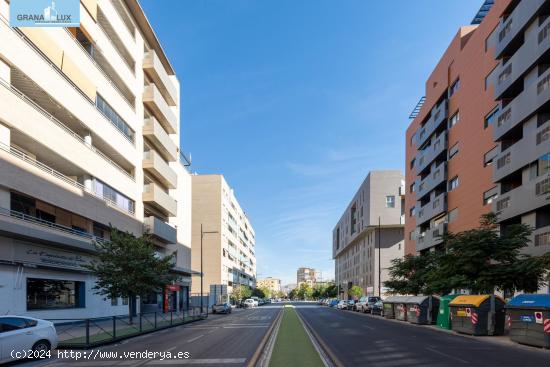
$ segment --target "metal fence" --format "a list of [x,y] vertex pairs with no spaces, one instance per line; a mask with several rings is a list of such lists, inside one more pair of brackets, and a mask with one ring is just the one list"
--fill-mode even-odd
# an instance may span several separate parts
[[129,315],[124,315],[98,318],[76,319],[48,319],[55,324],[59,340],[59,348],[89,348],[150,332],[204,319],[208,316],[208,305],[202,313],[199,307],[191,307],[185,311],[154,312],[138,314],[130,318]]

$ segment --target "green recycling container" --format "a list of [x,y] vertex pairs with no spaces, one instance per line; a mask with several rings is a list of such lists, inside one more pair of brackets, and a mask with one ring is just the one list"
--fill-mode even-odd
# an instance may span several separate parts
[[440,297],[439,310],[437,318],[437,323],[438,327],[445,329],[451,330],[452,326],[451,325],[450,311],[449,304],[454,298],[459,295],[450,294],[452,295],[447,295]]

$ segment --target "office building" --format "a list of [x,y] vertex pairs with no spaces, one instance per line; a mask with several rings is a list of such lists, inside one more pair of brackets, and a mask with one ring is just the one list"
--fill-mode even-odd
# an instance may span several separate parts
[[140,300],[136,311],[186,308],[192,273],[190,269],[191,177],[185,167],[187,163],[180,151],[179,84],[176,75],[142,9],[136,0],[82,0],[80,4],[80,26],[73,28],[51,27],[13,28],[8,24],[10,2],[2,0],[0,6],[0,184],[0,309],[4,313],[27,315],[43,318],[80,318],[127,314],[129,300],[105,298],[94,293],[95,280],[82,266],[94,258],[95,242],[109,240],[110,225],[138,236],[147,231],[151,234],[159,257],[176,252],[175,270],[182,280]]
[[[243,285],[254,288],[256,283],[255,234],[249,219],[237,200],[233,190],[226,181],[223,175],[192,175],[192,268],[200,271],[202,257],[203,281],[203,290],[206,294],[212,285],[226,285],[229,295],[235,286]],[[193,283],[192,290],[193,294],[200,294],[201,290],[200,281],[198,277]],[[201,250],[201,227],[203,232],[202,245]]]
[[493,167],[498,164],[498,148],[493,141],[493,131],[500,112],[499,106],[495,101],[493,80],[496,72],[495,49],[494,39],[499,36],[495,29],[500,25],[499,15],[510,1],[488,1],[483,4],[471,24],[460,28],[425,83],[425,96],[411,115],[412,121],[406,132],[406,150],[405,241],[406,253],[419,253],[439,248],[442,241],[441,235],[447,231],[458,232],[478,227],[481,216],[491,211],[493,203],[499,194],[498,188],[493,182]]
[[392,259],[404,256],[404,218],[402,210],[403,204],[402,194],[404,185],[404,177],[400,171],[385,170],[383,171],[371,171],[360,186],[335,227],[333,231],[333,246],[332,251],[335,262],[335,282],[338,287],[341,297],[348,298],[347,291],[353,286],[358,286],[362,288],[365,295],[384,295],[383,282],[388,279],[388,270]]
[[271,294],[272,297],[276,296],[281,290],[281,280],[276,278],[269,277],[261,279],[258,279],[256,284],[257,288],[266,288],[270,290]]
[[321,274],[318,270],[311,268],[304,267],[300,267],[297,271],[297,282],[298,286],[302,283],[306,283],[312,286],[316,284],[320,279],[321,278]]

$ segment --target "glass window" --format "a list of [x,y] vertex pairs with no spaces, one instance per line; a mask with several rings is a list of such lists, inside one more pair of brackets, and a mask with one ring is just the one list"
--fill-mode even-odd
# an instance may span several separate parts
[[549,172],[550,170],[550,153],[547,153],[539,157],[538,164],[538,175],[540,176],[545,174]]
[[416,206],[414,206],[410,208],[410,215],[411,217],[415,215],[416,210]]
[[58,280],[49,279],[27,278],[27,310],[51,309],[62,308],[81,308],[85,307],[85,282],[76,281]]
[[389,208],[394,208],[395,206],[395,196],[391,195],[390,196],[386,196],[386,207]]
[[102,95],[97,94],[96,99],[96,105],[98,108],[107,119],[121,132],[130,140],[134,143],[134,137],[135,133],[129,126],[115,111],[101,96]]
[[500,149],[498,148],[500,147],[496,146],[484,155],[484,166],[486,166],[491,165],[494,159],[498,154]]
[[496,187],[495,187],[483,193],[483,204],[486,205],[490,204],[498,197],[498,193]]
[[94,179],[94,192],[99,195],[113,203],[120,208],[132,213],[135,211],[135,205],[134,201],[128,198],[117,191],[108,185],[97,179]]
[[459,183],[459,179],[458,176],[456,176],[450,180],[449,183],[449,191],[450,191],[458,187]]
[[456,112],[449,120],[449,128],[453,127],[459,120],[459,112]]
[[114,306],[118,306],[118,299],[116,296],[115,298],[111,298],[111,305]]
[[5,332],[17,330],[25,328],[31,326],[27,321],[27,319],[16,317],[8,317],[4,318],[0,318],[0,332]]
[[455,220],[458,216],[458,208],[456,208],[450,211],[449,210],[448,217],[448,221],[449,223]]
[[498,115],[499,109],[498,105],[497,107],[492,110],[485,118],[484,123],[484,129],[488,128],[488,126],[492,125],[495,120],[497,115]]
[[457,141],[449,150],[449,160],[453,158],[459,151],[459,148],[458,143]]
[[454,83],[451,86],[449,90],[449,97],[453,96],[460,87],[460,79],[456,79]]

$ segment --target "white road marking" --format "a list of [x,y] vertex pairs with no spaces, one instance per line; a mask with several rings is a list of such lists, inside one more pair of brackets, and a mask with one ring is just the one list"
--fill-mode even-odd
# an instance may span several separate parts
[[187,343],[190,343],[195,341],[205,336],[203,335],[205,334],[202,334],[198,336],[191,339],[187,340]]
[[268,325],[256,325],[238,326],[234,326],[228,325],[230,326],[223,326],[224,329],[229,329],[246,328],[266,328],[270,326]]
[[149,362],[148,365],[164,365],[197,364],[242,364],[246,362],[246,358],[221,358],[217,359],[211,358],[213,359],[185,359],[163,360],[157,360]]
[[447,358],[453,359],[466,364],[470,364],[469,362],[465,360],[454,356],[437,350],[429,347],[427,347],[426,350],[428,350],[434,353],[438,354]]

